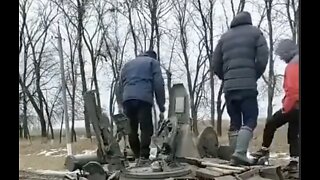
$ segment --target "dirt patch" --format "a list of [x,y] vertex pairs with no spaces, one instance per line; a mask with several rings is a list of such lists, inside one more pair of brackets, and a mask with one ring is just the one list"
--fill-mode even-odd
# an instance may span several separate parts
[[23,170],[19,171],[19,180],[62,180],[65,179],[61,176],[51,175],[46,175],[32,172],[28,171],[21,171]]
[[[46,169],[55,170],[64,170],[64,161],[67,154],[66,149],[66,143],[64,142],[60,144],[58,141],[43,143],[41,142],[41,138],[32,138],[31,143],[26,140],[19,140],[19,169],[22,170]],[[91,139],[83,139],[79,138],[77,142],[73,144],[73,154],[85,154],[95,152],[96,146],[95,139],[89,140]]]

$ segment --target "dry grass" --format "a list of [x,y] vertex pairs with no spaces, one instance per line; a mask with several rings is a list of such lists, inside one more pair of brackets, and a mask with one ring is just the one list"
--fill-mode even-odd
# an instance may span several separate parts
[[[19,140],[19,170],[34,169],[62,170],[64,170],[64,161],[65,157],[58,154],[66,154],[66,145],[64,140],[60,145],[59,140],[53,142],[41,143],[41,138],[33,137],[31,143],[26,140]],[[286,126],[279,129],[276,133],[274,141],[271,148],[272,152],[288,152],[287,137],[286,133],[288,128]],[[74,143],[73,146],[74,154],[83,153],[84,150],[96,150],[96,143],[94,138],[92,141],[88,139],[78,138],[78,142]],[[250,151],[257,150],[261,145],[263,130],[264,126],[264,122],[260,122],[257,127],[255,131],[254,138],[251,144]],[[219,144],[227,144],[228,142],[227,133],[229,121],[223,121],[223,133],[222,137],[219,137]],[[39,154],[44,151],[48,151],[51,149],[60,149],[60,152],[52,153],[56,156],[45,156],[45,154]],[[199,122],[199,133],[207,125],[210,123],[202,121],[203,122]]]
[[[33,138],[30,145],[30,142],[26,140],[19,140],[19,170],[31,169],[39,169],[60,170],[64,170],[64,164],[65,156],[62,155],[66,153],[66,143],[64,142],[60,144],[58,140],[52,142],[42,143],[40,138]],[[78,139],[78,143],[73,143],[73,153],[78,154],[83,153],[84,150],[96,150],[96,144],[94,138],[92,141],[88,139]],[[40,153],[44,151],[48,151],[51,149],[61,150],[52,154],[54,156],[46,156]]]

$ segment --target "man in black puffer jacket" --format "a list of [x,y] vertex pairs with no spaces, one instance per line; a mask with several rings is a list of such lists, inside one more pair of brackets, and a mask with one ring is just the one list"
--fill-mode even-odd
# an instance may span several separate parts
[[223,81],[227,110],[231,120],[229,132],[229,143],[234,152],[231,159],[234,164],[240,164],[244,165],[253,163],[246,156],[249,143],[253,136],[253,132],[257,124],[258,111],[257,94],[257,80],[261,77],[264,72],[268,62],[268,47],[265,39],[261,31],[252,25],[251,15],[247,12],[239,12],[231,22],[230,30],[223,34],[216,47],[213,57],[213,69],[216,75]]

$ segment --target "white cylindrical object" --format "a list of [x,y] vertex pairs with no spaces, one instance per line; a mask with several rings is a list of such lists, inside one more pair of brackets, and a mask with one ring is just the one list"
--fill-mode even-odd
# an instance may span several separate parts
[[72,155],[72,149],[70,132],[69,127],[68,109],[67,104],[66,88],[66,84],[64,66],[63,54],[62,43],[62,39],[59,26],[58,27],[58,42],[59,54],[60,62],[61,80],[62,92],[64,107],[65,125],[66,134],[67,144],[67,149],[68,155]]
[[67,155],[72,155],[72,144],[71,143],[67,143]]

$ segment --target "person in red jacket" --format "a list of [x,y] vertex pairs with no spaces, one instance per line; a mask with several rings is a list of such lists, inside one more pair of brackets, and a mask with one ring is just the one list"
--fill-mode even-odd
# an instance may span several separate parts
[[255,158],[265,157],[269,157],[269,148],[272,142],[275,133],[277,129],[287,123],[288,123],[288,135],[287,135],[289,147],[290,157],[290,162],[284,169],[290,172],[297,172],[298,168],[299,152],[299,50],[297,45],[293,41],[288,39],[285,39],[280,41],[275,51],[276,55],[280,56],[280,59],[285,61],[287,65],[285,69],[283,86],[285,95],[282,101],[282,108],[273,114],[273,116],[269,119],[268,119],[264,129],[263,137],[263,141],[261,149],[256,152],[251,154]]

